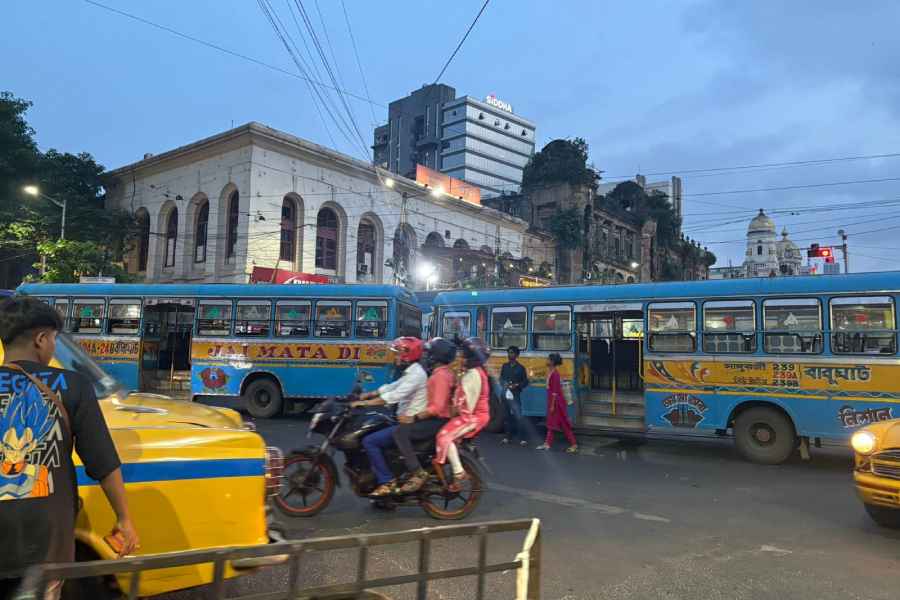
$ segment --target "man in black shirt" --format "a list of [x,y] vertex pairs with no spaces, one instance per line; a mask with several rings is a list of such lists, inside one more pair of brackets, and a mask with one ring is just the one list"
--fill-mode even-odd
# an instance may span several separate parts
[[[80,373],[48,367],[55,350],[56,336],[63,326],[56,310],[35,298],[13,297],[0,303],[0,336],[5,354],[0,371],[0,549],[0,600],[13,594],[26,568],[36,564],[74,561],[74,526],[79,503],[75,468],[72,461],[73,445],[83,463],[87,475],[99,482],[118,519],[109,543],[118,546],[120,556],[132,553],[138,546],[138,537],[129,516],[119,459],[91,384]],[[46,598],[58,597],[62,582],[50,582]]]
[[507,411],[505,423],[505,436],[501,443],[508,444],[516,438],[520,438],[520,446],[528,445],[525,437],[528,433],[524,431],[521,402],[521,392],[528,386],[529,380],[526,369],[517,360],[520,354],[519,348],[511,345],[508,349],[508,362],[501,367],[500,380]]

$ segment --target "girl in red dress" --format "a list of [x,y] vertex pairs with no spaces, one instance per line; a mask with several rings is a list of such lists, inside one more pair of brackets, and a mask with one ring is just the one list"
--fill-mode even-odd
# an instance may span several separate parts
[[572,454],[577,453],[578,447],[567,412],[567,404],[563,392],[558,366],[562,364],[561,356],[557,353],[553,353],[548,356],[548,366],[549,372],[547,380],[547,407],[546,414],[547,436],[543,445],[537,447],[538,450],[549,450],[553,442],[555,431],[562,431],[570,444],[566,451]]

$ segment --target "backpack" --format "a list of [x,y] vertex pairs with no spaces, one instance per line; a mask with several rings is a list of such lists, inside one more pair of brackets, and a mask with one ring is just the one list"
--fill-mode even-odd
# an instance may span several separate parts
[[503,433],[506,415],[506,405],[499,392],[499,385],[493,375],[487,374],[489,390],[489,408],[490,418],[483,431],[490,433]]

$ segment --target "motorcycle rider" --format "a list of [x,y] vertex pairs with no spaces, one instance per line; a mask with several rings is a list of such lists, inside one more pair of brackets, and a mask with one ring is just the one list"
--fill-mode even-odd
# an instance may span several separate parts
[[[391,350],[395,353],[394,364],[402,374],[396,381],[383,385],[376,391],[363,394],[359,400],[350,404],[354,407],[396,405],[399,423],[411,422],[414,416],[425,409],[427,402],[426,395],[427,373],[419,362],[423,353],[423,342],[418,338],[407,336],[395,339],[391,345]],[[393,492],[396,484],[395,478],[384,457],[384,449],[394,445],[394,432],[399,426],[395,425],[372,433],[363,438],[363,445],[368,455],[378,486],[370,495],[376,498],[387,496]]]
[[395,429],[393,434],[397,446],[403,454],[409,476],[406,482],[399,490],[403,493],[407,494],[417,492],[428,479],[428,473],[423,469],[413,448],[413,441],[434,439],[437,433],[450,419],[450,398],[456,383],[456,377],[451,365],[456,357],[457,348],[455,344],[443,338],[437,337],[428,341],[425,346],[425,352],[431,373],[427,383],[427,406],[410,420],[401,420],[401,424]]
[[440,469],[449,458],[452,468],[454,481],[449,487],[450,491],[459,492],[460,483],[468,478],[460,460],[456,440],[467,437],[474,437],[490,422],[490,410],[489,403],[490,383],[484,367],[490,355],[490,348],[480,338],[467,338],[462,343],[462,347],[466,370],[454,394],[453,403],[455,415],[437,434],[437,453],[434,460],[435,468]]

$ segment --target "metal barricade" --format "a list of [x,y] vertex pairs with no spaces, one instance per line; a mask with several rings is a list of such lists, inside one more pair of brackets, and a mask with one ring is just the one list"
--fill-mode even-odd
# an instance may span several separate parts
[[[516,571],[516,600],[538,600],[540,596],[541,540],[539,519],[521,519],[416,529],[393,532],[293,540],[261,546],[177,552],[116,560],[35,566],[28,571],[14,600],[43,600],[48,581],[131,574],[127,597],[132,600],[138,597],[142,571],[209,563],[213,563],[213,580],[206,592],[208,600],[223,600],[225,596],[225,567],[227,562],[266,557],[283,557],[289,568],[288,589],[284,591],[236,596],[229,596],[229,600],[298,600],[368,598],[387,598],[372,591],[378,588],[408,584],[416,584],[416,600],[428,599],[429,582],[460,577],[477,576],[476,600],[484,600],[487,574],[508,571]],[[301,560],[306,552],[357,549],[356,579],[352,582],[303,588],[300,579]],[[418,542],[418,564],[416,573],[367,579],[367,570],[370,548],[410,542]],[[436,570],[431,568],[431,545],[432,541],[474,535],[478,540],[477,566]],[[510,561],[487,564],[488,535],[516,531],[527,532],[521,551]]]

